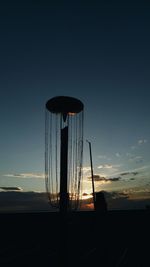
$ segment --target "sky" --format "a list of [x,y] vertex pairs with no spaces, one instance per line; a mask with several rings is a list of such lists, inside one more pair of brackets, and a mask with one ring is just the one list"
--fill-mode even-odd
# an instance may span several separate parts
[[72,96],[80,99],[84,104],[84,175],[83,192],[91,194],[90,166],[88,146],[85,140],[91,141],[95,181],[96,191],[103,190],[111,193],[115,191],[119,199],[120,193],[129,199],[150,199],[150,129],[149,125],[150,109],[149,105],[150,93],[149,87],[150,57],[149,49],[150,45],[150,3],[142,1],[121,1],[116,2],[112,1],[58,1],[25,1],[17,2],[7,1],[0,6],[0,119],[1,124],[0,141],[0,183],[1,191],[7,191],[6,187],[14,187],[14,190],[40,192],[45,190],[44,170],[45,106],[48,99],[60,95]]

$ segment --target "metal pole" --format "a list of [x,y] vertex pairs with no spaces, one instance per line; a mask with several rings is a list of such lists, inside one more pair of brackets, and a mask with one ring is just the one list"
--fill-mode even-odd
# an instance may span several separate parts
[[68,239],[67,220],[68,203],[69,199],[67,190],[68,166],[68,128],[67,126],[62,129],[61,130],[61,142],[60,169],[60,234],[59,261],[59,265],[60,267],[65,266],[67,267],[68,265],[67,257]]
[[68,127],[64,127],[66,128],[61,129],[61,153],[60,170],[60,212],[62,213],[66,213],[68,209],[68,198],[67,185],[67,181],[68,163]]
[[96,203],[95,194],[94,181],[93,166],[92,157],[91,142],[90,143],[87,139],[86,141],[88,142],[89,146],[90,157],[91,171],[92,184],[93,196],[94,210],[96,210]]

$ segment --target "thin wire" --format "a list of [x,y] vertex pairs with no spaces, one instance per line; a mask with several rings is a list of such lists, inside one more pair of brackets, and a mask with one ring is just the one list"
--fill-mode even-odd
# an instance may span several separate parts
[[46,108],[45,110],[45,181],[46,191],[48,195],[48,199],[50,197],[48,191],[48,166],[47,162],[48,158],[48,116]]
[[[51,199],[52,200],[54,199],[53,188],[53,181],[52,176],[53,176],[52,161],[52,155],[51,150],[52,152],[52,122],[53,122],[52,118],[52,114],[50,114],[49,119],[49,190],[53,191],[52,192]],[[50,203],[53,204],[53,202]]]
[[84,140],[83,142],[84,138],[84,126],[83,128],[84,122],[84,113],[82,110],[81,117],[81,130],[82,128],[81,133],[82,146],[81,150],[82,148],[81,161],[81,167],[80,165],[81,171],[81,183],[80,187],[81,185],[80,194],[80,198],[82,201],[83,186],[83,168],[82,170],[83,162],[83,158],[84,154],[83,156],[84,150]]
[[[79,162],[80,162],[79,169],[79,177],[78,192],[78,200],[81,198],[80,196],[82,196],[82,186],[81,188],[82,184],[83,174],[82,170],[83,160],[83,111],[80,118],[80,132],[79,143],[80,147],[79,151],[80,149]],[[78,202],[78,206],[79,204],[79,200]]]

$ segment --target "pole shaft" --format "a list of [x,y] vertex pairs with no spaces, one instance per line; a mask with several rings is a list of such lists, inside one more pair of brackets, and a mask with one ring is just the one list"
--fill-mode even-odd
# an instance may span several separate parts
[[67,267],[68,265],[67,259],[68,237],[67,225],[67,221],[68,201],[69,203],[67,188],[68,160],[68,128],[67,126],[62,129],[61,130],[61,143],[60,162],[60,234],[59,261],[59,265],[60,267],[65,266]]
[[89,144],[90,157],[91,171],[92,184],[93,196],[94,209],[94,211],[96,207],[95,202],[96,204],[95,195],[94,180],[93,167],[92,156],[91,143],[92,142],[88,142]]
[[62,213],[66,213],[68,209],[68,196],[67,187],[68,163],[68,127],[66,126],[65,128],[61,129],[61,150],[60,167],[60,212]]

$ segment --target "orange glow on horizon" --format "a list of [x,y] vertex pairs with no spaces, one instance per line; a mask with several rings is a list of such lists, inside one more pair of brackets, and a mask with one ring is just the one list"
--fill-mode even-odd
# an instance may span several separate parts
[[71,112],[69,112],[68,115],[73,116],[77,113]]
[[91,203],[82,203],[81,206],[81,210],[94,210],[94,206],[93,202]]

